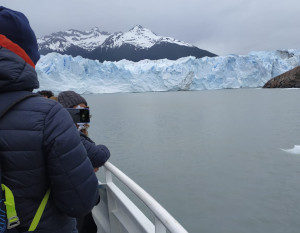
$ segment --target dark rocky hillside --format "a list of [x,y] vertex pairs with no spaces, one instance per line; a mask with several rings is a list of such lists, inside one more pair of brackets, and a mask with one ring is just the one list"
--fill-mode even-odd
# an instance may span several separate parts
[[73,56],[81,56],[88,59],[99,60],[100,62],[107,61],[118,61],[124,59],[134,61],[138,61],[146,59],[154,60],[168,58],[166,59],[174,60],[178,59],[182,57],[193,56],[197,58],[206,57],[204,56],[212,57],[216,56],[216,55],[205,50],[200,49],[196,47],[192,47],[182,46],[175,44],[162,43],[153,46],[148,49],[138,49],[132,45],[125,44],[117,48],[111,48],[99,47],[91,51],[86,50],[77,46],[71,46],[62,52],[58,51],[54,51],[47,49],[40,50],[40,54],[44,55],[51,52],[56,52]]
[[300,88],[300,66],[299,66],[295,68],[278,76],[273,78],[266,83],[263,87],[264,88]]

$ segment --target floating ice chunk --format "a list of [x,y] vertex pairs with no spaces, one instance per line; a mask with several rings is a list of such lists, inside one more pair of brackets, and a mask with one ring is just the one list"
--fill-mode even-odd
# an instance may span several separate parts
[[293,148],[289,149],[282,149],[283,151],[293,154],[299,154],[300,156],[300,145],[295,145]]

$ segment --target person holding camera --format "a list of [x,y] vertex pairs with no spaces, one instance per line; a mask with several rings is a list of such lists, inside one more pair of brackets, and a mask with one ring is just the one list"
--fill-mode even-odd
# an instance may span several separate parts
[[58,102],[69,112],[72,117],[77,128],[80,133],[81,140],[84,146],[87,151],[87,154],[95,170],[97,170],[108,160],[110,156],[110,152],[105,145],[96,145],[88,136],[88,131],[90,120],[90,110],[88,106],[87,101],[80,95],[73,91],[63,91],[58,96]]
[[[88,131],[90,119],[90,111],[86,100],[80,95],[73,91],[63,91],[58,96],[58,102],[64,107],[65,107],[70,114],[77,128],[80,133],[80,137],[82,142],[84,146],[87,151],[87,154],[94,168],[94,171],[97,172],[102,165],[109,159],[110,153],[107,147],[103,145],[96,145],[88,136]],[[97,232],[97,228],[91,213],[88,213],[85,217],[81,218],[77,218],[77,228],[80,233],[90,233]]]

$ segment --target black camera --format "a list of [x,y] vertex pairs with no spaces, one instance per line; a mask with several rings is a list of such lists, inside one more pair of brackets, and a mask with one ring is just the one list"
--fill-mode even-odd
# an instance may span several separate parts
[[75,123],[89,123],[90,121],[90,110],[88,108],[80,109],[71,108],[67,108],[67,110],[70,114],[72,118]]

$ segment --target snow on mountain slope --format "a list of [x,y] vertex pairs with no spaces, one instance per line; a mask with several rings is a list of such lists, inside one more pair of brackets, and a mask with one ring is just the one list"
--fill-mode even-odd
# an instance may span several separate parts
[[87,31],[82,31],[71,29],[67,31],[53,33],[50,35],[39,38],[38,42],[40,50],[50,50],[58,52],[63,52],[72,45],[78,46],[89,51],[101,46],[104,47],[108,47],[112,48],[119,47],[125,44],[129,44],[143,49],[152,47],[153,45],[158,44],[163,42],[176,44],[181,46],[194,47],[194,46],[184,42],[175,39],[170,37],[166,37],[158,36],[150,30],[138,25],[126,32],[125,33],[121,32],[113,34],[108,34],[110,33],[100,31],[97,27],[91,29]]
[[90,30],[84,31],[75,30],[71,29],[63,32],[57,32],[50,35],[38,38],[39,50],[45,49],[54,50],[60,52],[64,51],[71,46],[74,45],[90,51],[102,45],[103,43],[111,34],[104,32],[100,31],[100,28],[95,27]]
[[125,44],[129,44],[134,46],[138,48],[146,49],[151,47],[156,44],[158,44],[164,42],[170,43],[177,44],[182,46],[193,47],[193,46],[184,42],[179,41],[173,38],[167,37],[158,36],[150,30],[138,25],[131,29],[128,32],[122,33],[123,32],[117,33],[108,38],[108,40],[101,46],[105,47],[109,47],[112,48],[119,47]]
[[52,52],[56,52],[62,54],[70,55],[74,57],[81,56],[88,59],[99,60],[100,62],[107,61],[118,61],[125,59],[136,62],[145,59],[155,60],[160,59],[165,59],[176,60],[176,59],[188,56],[193,56],[200,58],[207,56],[212,57],[217,55],[181,41],[168,37],[158,36],[148,29],[144,28],[141,26],[136,26],[125,33],[120,32],[114,34],[110,34],[106,32],[102,32],[97,28],[87,31],[70,30],[63,32],[52,33],[52,34],[38,39],[40,54],[45,55]]
[[173,61],[165,59],[153,61],[151,60],[143,60],[139,62],[133,62],[125,60],[117,62],[102,62],[76,57],[54,53],[42,56],[36,68],[41,85],[40,89],[50,89],[55,92],[67,90],[72,90],[82,93],[106,93],[129,92],[165,91],[188,90],[201,90],[210,89],[233,88],[260,87],[270,79],[295,67],[300,65],[300,50],[289,50],[283,51],[252,52],[244,56],[232,55],[221,57],[206,57],[199,59],[192,57],[186,57]]

